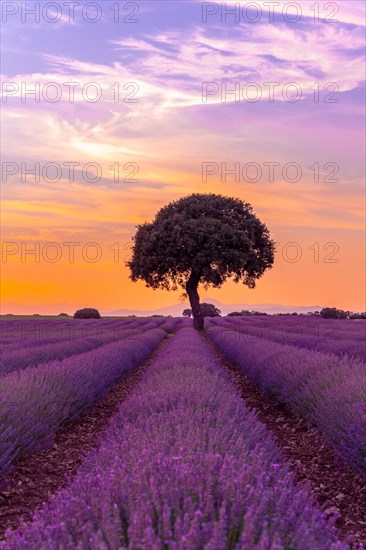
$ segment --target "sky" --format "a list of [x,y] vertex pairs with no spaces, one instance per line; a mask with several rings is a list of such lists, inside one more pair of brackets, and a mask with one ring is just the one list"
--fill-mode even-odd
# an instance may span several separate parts
[[252,204],[255,214],[266,224],[278,246],[274,266],[260,278],[254,290],[232,282],[200,293],[230,304],[274,303],[289,306],[327,306],[356,311],[365,311],[365,135],[364,131],[365,77],[364,53],[365,5],[362,0],[275,2],[262,0],[237,2],[163,1],[120,1],[80,2],[2,2],[2,183],[2,230],[1,235],[2,313],[71,313],[79,307],[96,307],[102,311],[161,308],[178,302],[181,292],[154,291],[130,280],[125,261],[130,257],[132,238],[138,224],[151,221],[161,206],[194,192],[212,192],[240,198]]

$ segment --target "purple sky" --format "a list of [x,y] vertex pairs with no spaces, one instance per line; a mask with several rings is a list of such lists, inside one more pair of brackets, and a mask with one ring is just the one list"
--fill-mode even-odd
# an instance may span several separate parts
[[[10,175],[3,186],[4,242],[53,242],[97,240],[105,250],[114,242],[128,243],[136,224],[150,219],[163,204],[194,191],[214,191],[234,195],[251,202],[278,242],[298,242],[305,252],[317,241],[322,248],[329,241],[339,244],[339,265],[315,265],[311,255],[304,254],[298,271],[278,256],[277,270],[262,279],[254,296],[244,288],[228,284],[226,290],[212,296],[228,302],[323,303],[351,309],[365,309],[364,278],[364,104],[365,100],[364,67],[365,3],[359,0],[319,1],[319,22],[314,21],[313,2],[274,2],[274,20],[270,23],[266,1],[240,2],[240,22],[220,10],[221,3],[162,1],[119,2],[120,22],[114,22],[113,1],[95,2],[102,18],[95,23],[85,22],[85,1],[79,1],[72,22],[65,2],[57,2],[37,21],[21,9],[21,2],[2,2],[3,34],[2,56],[4,161],[31,165],[57,161],[63,168],[61,180],[53,183]],[[64,280],[64,275],[79,283],[69,302],[76,305],[92,298],[92,290],[81,284],[90,266],[63,264],[63,275],[55,274],[49,264],[25,266],[13,256],[5,267],[5,304],[60,302],[71,290]],[[149,290],[132,285],[122,265],[112,266],[107,263],[100,265],[116,281],[121,280],[121,293],[101,290],[100,307],[116,309],[127,299],[142,304],[174,303],[177,296],[152,294]],[[200,172],[205,161],[231,167],[255,162],[264,170],[260,182],[222,180],[220,171],[203,183]],[[99,163],[104,175],[96,184],[83,180],[81,169],[76,169],[74,183],[67,180],[63,163],[68,162]],[[22,104],[21,85],[40,86],[41,92],[52,81],[63,91],[58,102],[36,101],[29,95]],[[139,165],[138,182],[114,182],[110,167],[116,162]],[[282,169],[289,162],[302,166],[302,179],[295,184],[285,180]],[[90,83],[97,83],[103,95],[99,102],[87,102],[80,90]],[[283,95],[290,82],[302,91],[298,102],[286,101]],[[269,183],[263,163],[276,162],[281,166],[273,183]],[[247,84],[255,82],[262,95],[255,103]],[[78,82],[73,103],[69,102],[67,82]],[[221,86],[241,91],[238,102],[233,94],[222,97]],[[214,91],[203,102],[202,87],[208,82]],[[337,184],[325,181],[337,164]],[[314,182],[313,163],[319,163],[320,182]],[[118,82],[121,94],[118,102],[110,88]],[[277,83],[272,102],[267,82]],[[133,91],[136,103],[122,102]],[[86,13],[90,19],[97,13],[91,5]],[[345,289],[344,280],[353,280],[352,288]],[[288,88],[288,98],[294,98],[294,86]],[[235,2],[226,2],[226,10],[235,8]],[[217,11],[204,22],[205,12]],[[20,89],[10,97],[11,85]],[[46,18],[62,18],[51,24]],[[135,18],[135,24],[122,19]],[[309,286],[309,273],[315,281]],[[37,3],[26,2],[29,9]],[[301,9],[299,21],[293,21]]]

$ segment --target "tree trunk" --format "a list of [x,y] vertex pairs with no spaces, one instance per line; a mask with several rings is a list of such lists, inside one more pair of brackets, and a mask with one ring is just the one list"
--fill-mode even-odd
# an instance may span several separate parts
[[192,270],[192,272],[186,284],[186,289],[189,299],[192,311],[193,317],[193,322],[194,328],[198,331],[203,331],[204,327],[204,319],[200,307],[200,300],[198,292],[198,287],[200,276],[196,274]]

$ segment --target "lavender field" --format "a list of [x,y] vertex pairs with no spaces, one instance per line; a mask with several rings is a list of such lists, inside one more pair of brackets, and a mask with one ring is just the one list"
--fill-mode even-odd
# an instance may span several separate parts
[[[366,522],[353,517],[348,526],[341,515],[346,515],[346,495],[332,503],[318,501],[309,479],[300,480],[282,442],[252,404],[247,403],[237,384],[246,381],[287,413],[291,422],[298,420],[323,439],[323,446],[335,451],[341,474],[359,484],[361,495],[365,496],[366,464],[366,413],[365,322],[336,321],[313,318],[213,318],[206,320],[206,333],[194,331],[191,319],[169,318],[107,318],[99,320],[51,319],[3,320],[1,329],[0,400],[0,519],[5,521],[0,534],[0,549],[175,549],[220,549],[303,550],[364,548]],[[29,484],[29,493],[41,493],[50,481],[27,470],[28,465],[47,460],[54,450],[54,439],[76,426],[93,407],[102,406],[118,385],[127,383],[131,376],[139,377],[110,415],[106,428],[91,434],[96,441],[90,452],[83,452],[83,441],[73,441],[73,451],[81,456],[73,471],[68,470],[65,479],[55,480],[50,496],[34,502],[28,494],[30,513],[26,516],[16,510],[16,485]],[[320,471],[329,471],[329,464],[320,464]],[[65,470],[69,449],[65,445]]]
[[0,550],[366,550],[366,448],[365,121],[365,0],[1,0],[1,170],[0,453]]

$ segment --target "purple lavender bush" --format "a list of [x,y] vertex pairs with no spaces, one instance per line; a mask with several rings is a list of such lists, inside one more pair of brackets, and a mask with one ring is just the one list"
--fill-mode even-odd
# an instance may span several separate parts
[[127,319],[104,319],[99,322],[86,322],[74,320],[38,323],[35,321],[27,324],[21,321],[16,320],[6,326],[2,326],[2,337],[0,343],[0,350],[8,351],[14,349],[24,344],[28,347],[36,346],[64,341],[73,341],[83,337],[95,337],[105,333],[109,330],[115,330],[116,327],[124,328],[130,328],[138,322],[133,323]]
[[334,355],[302,349],[269,341],[263,338],[245,337],[238,332],[212,325],[208,329],[208,335],[212,342],[226,359],[237,366],[241,372],[266,392],[284,404],[291,410],[317,425],[324,434],[329,444],[337,450],[341,457],[366,478],[366,366],[362,360],[348,356],[338,357]]
[[81,550],[163,549],[176,550],[204,549],[209,550],[278,550],[282,549],[321,550],[341,550],[349,548],[348,544],[337,541],[336,530],[327,523],[304,487],[294,483],[293,475],[266,429],[246,407],[237,390],[199,335],[191,328],[183,328],[174,337],[145,374],[141,382],[112,418],[109,428],[102,435],[99,448],[89,453],[75,478],[50,501],[34,514],[33,521],[13,532],[9,531],[0,548],[6,550],[76,549]]
[[291,316],[287,318],[275,317],[262,317],[230,317],[222,319],[210,320],[210,324],[226,327],[236,331],[248,338],[253,336],[268,339],[276,342],[318,351],[340,355],[346,354],[366,360],[366,321],[355,322],[347,320],[343,321],[327,320],[316,317]]
[[59,361],[50,362],[10,374],[1,380],[0,393],[0,475],[5,472],[16,458],[21,457],[45,445],[61,425],[76,418],[88,407],[103,396],[118,379],[136,369],[154,350],[168,333],[160,329],[152,329],[142,334],[105,345],[95,350],[84,353]]
[[[160,326],[164,326],[162,320],[148,321],[128,325],[122,322],[118,321],[111,322],[106,325],[100,325],[97,330],[94,336],[87,336],[92,333],[89,329],[85,333],[74,340],[65,338],[55,342],[49,343],[43,343],[36,345],[30,345],[30,343],[19,343],[13,346],[7,346],[2,350],[0,364],[0,377],[8,374],[12,372],[36,366],[42,363],[54,360],[59,360],[92,350],[111,342],[126,338],[130,336],[138,334],[143,330],[145,331]],[[90,325],[90,320],[84,322]]]
[[[39,340],[44,340],[44,343],[53,338],[57,339],[63,336],[68,336],[71,330],[75,334],[86,325],[85,321],[72,319],[45,319],[41,320],[29,319],[24,320],[16,319],[10,321],[8,320],[0,319],[0,341],[1,345],[10,345],[24,341],[28,343]],[[115,322],[115,319],[103,319],[101,320],[89,320],[87,326],[92,328],[97,326],[103,328],[112,321]]]

